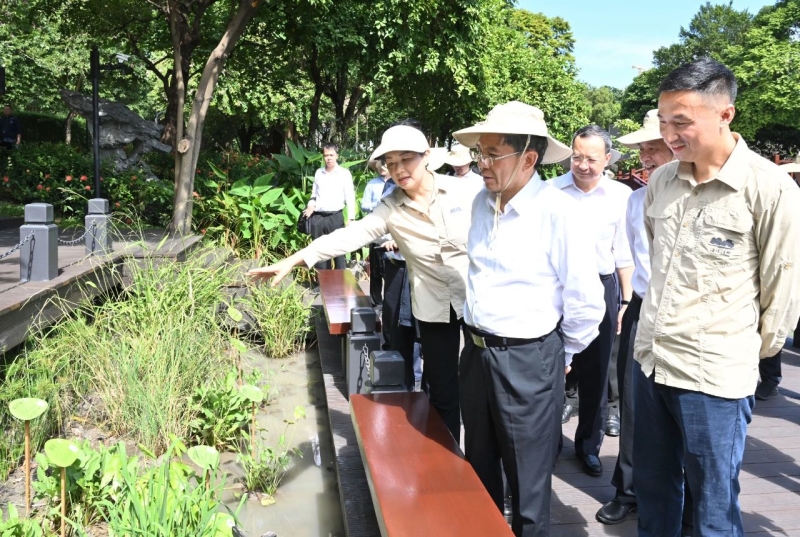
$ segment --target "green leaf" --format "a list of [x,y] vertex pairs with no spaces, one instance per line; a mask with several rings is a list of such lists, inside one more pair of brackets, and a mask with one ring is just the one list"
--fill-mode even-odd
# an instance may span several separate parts
[[21,421],[29,421],[35,419],[43,414],[48,409],[48,404],[43,400],[36,398],[22,398],[11,401],[9,404],[9,411],[15,418]]
[[241,395],[251,402],[256,403],[260,403],[262,400],[263,402],[264,394],[262,390],[256,386],[250,384],[246,384],[240,387],[240,391]]
[[252,186],[256,187],[267,186],[272,186],[271,183],[274,173],[268,173],[257,178]]
[[208,163],[214,174],[219,178],[223,180],[227,180],[227,174],[225,173],[216,166],[210,161],[208,161]]
[[260,198],[260,202],[262,206],[268,206],[278,199],[281,196],[282,192],[281,190],[276,188],[271,190],[267,192]]
[[299,173],[301,165],[295,160],[291,158],[284,155],[278,154],[273,154],[273,157],[279,164],[280,171],[284,172],[295,173]]
[[244,353],[248,351],[247,347],[241,340],[233,338],[231,338],[230,341],[231,346],[236,350],[241,353]]
[[51,462],[57,466],[65,468],[73,464],[77,458],[80,452],[79,448],[72,441],[64,439],[51,439],[45,443],[45,452]]
[[187,453],[189,458],[198,466],[205,470],[214,470],[219,466],[220,458],[219,452],[214,447],[203,445],[190,447]]
[[227,312],[229,316],[233,321],[238,323],[239,322],[243,319],[243,314],[237,309],[232,306],[228,306]]

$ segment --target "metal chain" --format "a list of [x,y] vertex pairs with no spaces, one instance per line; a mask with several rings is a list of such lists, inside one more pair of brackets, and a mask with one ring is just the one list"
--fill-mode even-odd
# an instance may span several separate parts
[[32,231],[28,236],[26,236],[23,240],[8,251],[0,255],[0,260],[4,259],[13,253],[17,251],[25,244],[35,235]]
[[96,227],[96,222],[93,221],[91,228],[86,230],[81,236],[75,239],[71,240],[66,240],[58,239],[58,243],[65,245],[74,245],[84,240],[91,230],[93,232]]
[[365,343],[361,352],[361,358],[365,365],[365,369],[367,373],[367,380],[371,383],[370,361],[369,356],[369,349]]

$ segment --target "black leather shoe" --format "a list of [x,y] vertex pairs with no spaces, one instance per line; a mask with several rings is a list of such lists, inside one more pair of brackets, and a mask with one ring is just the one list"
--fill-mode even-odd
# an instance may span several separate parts
[[578,454],[578,458],[582,465],[584,471],[588,474],[595,477],[601,476],[603,472],[602,464],[600,460],[597,456],[593,455],[584,455]]
[[615,499],[603,505],[596,514],[596,519],[600,522],[609,525],[613,525],[621,523],[626,520],[630,513],[637,511],[637,504],[622,503]]
[[607,417],[605,428],[605,435],[613,437],[619,436],[620,432],[620,418],[618,415],[610,414]]
[[755,398],[759,400],[765,401],[769,399],[770,397],[778,395],[778,390],[776,385],[770,382],[760,382],[757,387],[755,391]]
[[566,423],[570,420],[572,416],[578,415],[578,407],[572,405],[568,403],[565,403],[562,413],[562,424]]

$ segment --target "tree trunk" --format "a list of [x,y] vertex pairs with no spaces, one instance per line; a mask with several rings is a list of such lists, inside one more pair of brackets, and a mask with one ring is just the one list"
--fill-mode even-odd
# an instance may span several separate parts
[[[177,144],[183,139],[184,121],[184,101],[186,89],[183,74],[183,58],[181,48],[181,40],[178,19],[178,9],[176,0],[170,0],[168,4],[170,12],[170,30],[172,35],[174,59],[173,78],[170,89],[173,93],[170,97],[167,112],[167,119],[162,137],[162,142],[173,146],[175,158],[174,173],[174,191],[177,192],[180,184],[180,177],[183,154]],[[170,117],[170,107],[174,108]]]
[[76,114],[75,112],[71,110],[68,115],[65,121],[65,144],[70,146],[72,135],[72,128],[73,120]]
[[196,167],[201,146],[204,121],[220,74],[231,51],[256,13],[261,0],[239,0],[238,10],[229,22],[225,32],[217,45],[211,53],[205,65],[193,100],[191,112],[185,133],[185,144],[183,139],[180,144],[188,149],[181,159],[180,173],[176,175],[177,187],[175,191],[173,214],[170,230],[172,235],[188,235],[191,231],[191,223],[193,202],[192,197]]

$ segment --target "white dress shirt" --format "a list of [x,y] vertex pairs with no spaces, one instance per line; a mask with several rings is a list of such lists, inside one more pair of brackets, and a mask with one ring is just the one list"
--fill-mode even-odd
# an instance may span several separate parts
[[579,202],[581,213],[586,216],[587,229],[595,230],[595,236],[597,255],[597,269],[600,275],[609,275],[617,269],[634,265],[625,227],[626,209],[631,192],[630,188],[604,175],[596,187],[586,194],[575,185],[573,176],[571,171],[554,179],[552,184]]
[[329,173],[325,168],[321,168],[316,171],[311,196],[315,211],[324,212],[335,212],[347,207],[347,215],[349,220],[354,220],[356,215],[356,209],[355,194],[352,175],[347,169],[338,165]]
[[482,176],[469,169],[469,171],[463,176],[454,175],[461,185],[474,192],[476,196],[485,186]]
[[493,227],[495,196],[484,189],[475,198],[468,242],[469,265],[464,316],[466,324],[497,336],[520,338],[537,338],[552,332],[561,318],[567,365],[571,362],[572,356],[586,348],[598,334],[598,327],[605,313],[604,289],[596,271],[593,253],[593,238],[584,233],[589,222],[582,217],[579,205],[550,184],[542,182],[537,173],[507,204],[499,215],[496,236],[490,240]]
[[634,270],[632,278],[633,291],[641,298],[645,297],[650,278],[650,264],[649,249],[644,220],[644,201],[647,188],[643,187],[631,193],[627,206],[626,229],[634,264]]

